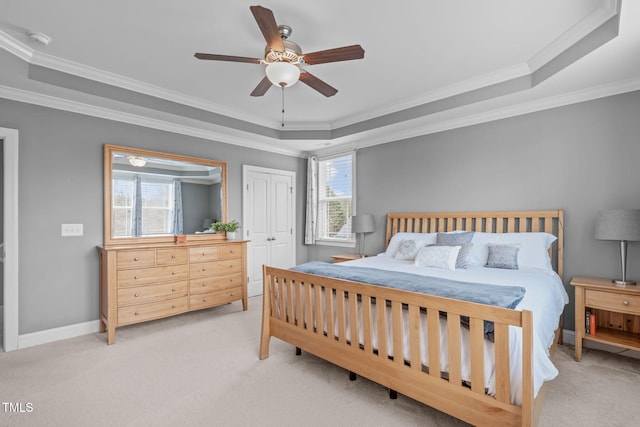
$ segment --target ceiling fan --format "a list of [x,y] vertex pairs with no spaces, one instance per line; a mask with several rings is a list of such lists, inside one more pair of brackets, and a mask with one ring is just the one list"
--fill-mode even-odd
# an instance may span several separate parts
[[300,66],[359,59],[364,58],[364,50],[359,44],[309,53],[302,53],[301,47],[288,39],[292,31],[290,27],[283,25],[277,26],[272,10],[259,6],[251,6],[250,9],[267,43],[263,59],[246,57],[203,53],[195,53],[195,57],[202,60],[213,60],[262,64],[266,64],[265,76],[251,93],[251,96],[263,96],[272,84],[283,88],[293,85],[299,80],[327,97],[335,95],[338,90],[313,75]]

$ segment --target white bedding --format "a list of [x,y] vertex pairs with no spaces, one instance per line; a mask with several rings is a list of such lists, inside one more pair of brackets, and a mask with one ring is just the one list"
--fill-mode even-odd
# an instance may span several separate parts
[[[415,266],[413,261],[399,260],[382,254],[375,257],[370,257],[346,262],[342,265],[367,267],[432,276],[461,281],[502,285],[515,285],[524,287],[526,291],[524,298],[515,310],[527,309],[533,311],[534,331],[534,395],[536,395],[543,383],[556,377],[558,373],[549,356],[548,349],[554,339],[554,332],[558,326],[559,317],[568,301],[568,296],[558,275],[552,271],[535,268],[524,268],[513,270],[479,267],[451,270]],[[511,401],[520,405],[522,400],[521,377],[521,329],[510,327]],[[485,339],[485,371],[486,387],[492,396],[495,392],[495,382],[493,364],[493,344]],[[441,320],[441,348],[444,353],[447,349],[446,320]],[[468,331],[462,328],[462,346],[463,356],[469,352]],[[462,358],[467,361],[462,368],[463,379],[469,380],[470,367],[468,362],[469,358]],[[428,367],[426,343],[422,342],[422,363]],[[441,371],[448,371],[446,353],[442,358]],[[405,358],[409,360],[407,336],[405,332]],[[422,316],[423,330],[426,330],[426,316]],[[392,341],[387,345],[392,353]]]

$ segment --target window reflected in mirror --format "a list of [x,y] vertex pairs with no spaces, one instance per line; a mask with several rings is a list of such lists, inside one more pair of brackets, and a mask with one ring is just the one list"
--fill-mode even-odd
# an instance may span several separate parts
[[110,236],[113,240],[158,237],[171,237],[184,234],[202,234],[211,233],[209,226],[213,222],[226,220],[224,177],[226,165],[222,162],[114,146],[105,146],[105,156],[109,156],[109,178],[106,173],[104,178],[110,180],[109,189],[105,181],[105,191],[109,191],[109,218],[105,217],[105,227],[110,228]]

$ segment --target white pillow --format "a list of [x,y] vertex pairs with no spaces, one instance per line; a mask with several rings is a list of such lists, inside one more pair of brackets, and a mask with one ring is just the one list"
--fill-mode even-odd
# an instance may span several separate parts
[[418,253],[422,247],[426,245],[427,239],[404,239],[401,240],[397,250],[394,255],[394,258],[404,260],[409,260],[413,261]]
[[542,232],[504,233],[496,233],[476,232],[471,240],[472,246],[469,259],[471,266],[484,266],[487,262],[489,249],[487,244],[515,244],[519,245],[519,249],[517,257],[517,262],[519,267],[532,267],[547,270],[552,270],[551,262],[548,250],[557,238],[551,234]]
[[385,252],[385,256],[393,257],[397,251],[401,241],[404,240],[425,240],[425,244],[435,244],[437,237],[437,233],[418,233],[400,232],[393,235]]
[[455,270],[456,260],[461,247],[462,246],[424,246],[418,253],[413,264],[420,267],[429,267]]

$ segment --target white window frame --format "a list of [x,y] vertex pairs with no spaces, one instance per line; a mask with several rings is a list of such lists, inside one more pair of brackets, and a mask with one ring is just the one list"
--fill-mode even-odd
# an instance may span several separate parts
[[[173,184],[173,180],[169,179],[170,180],[164,179],[142,177],[143,183],[157,183],[169,186],[169,193],[171,196],[167,201],[169,205],[168,207],[161,207],[157,208],[143,207],[143,211],[150,209],[168,210],[170,218],[172,217],[175,209],[173,197],[173,188],[171,187]],[[112,175],[112,186],[116,179],[124,180],[133,182],[134,176],[127,174]],[[174,234],[173,225],[169,222],[169,231],[164,233],[156,234],[143,234],[142,237],[159,236]],[[135,205],[135,199],[140,196],[136,192],[134,186],[132,194],[132,201]],[[124,235],[118,235],[119,238],[124,238],[137,237],[130,234]],[[117,194],[112,190],[112,199]],[[111,204],[115,206],[114,199]],[[132,216],[129,222],[133,221]]]
[[[349,152],[343,152],[328,156],[319,158],[318,159],[319,171],[320,169],[320,164],[325,161],[347,156],[351,156],[352,191],[351,198],[352,215],[356,215],[356,150]],[[347,239],[331,238],[322,238],[320,237],[316,238],[316,245],[337,246],[355,248],[356,242],[355,234],[351,232],[351,237]],[[318,237],[321,233],[318,229]],[[318,199],[318,205],[320,205],[320,201]],[[320,190],[319,181],[318,183],[318,187]],[[319,174],[318,172],[318,182],[319,180]]]

